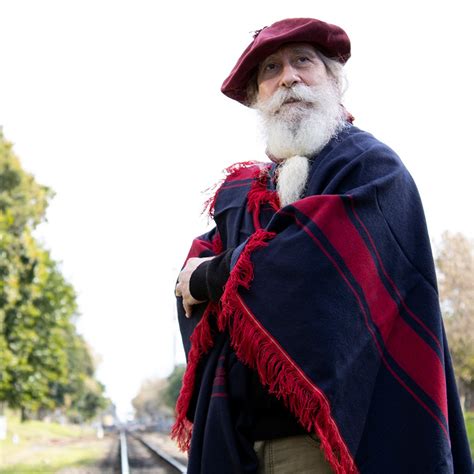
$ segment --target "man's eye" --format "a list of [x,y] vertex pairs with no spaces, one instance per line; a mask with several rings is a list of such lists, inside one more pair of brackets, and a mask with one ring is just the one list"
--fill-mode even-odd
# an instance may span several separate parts
[[309,62],[309,58],[305,56],[301,56],[297,58],[298,62],[303,63],[307,62],[308,60]]
[[267,71],[272,71],[276,69],[276,67],[277,67],[275,63],[269,63],[266,65],[265,66],[264,70]]

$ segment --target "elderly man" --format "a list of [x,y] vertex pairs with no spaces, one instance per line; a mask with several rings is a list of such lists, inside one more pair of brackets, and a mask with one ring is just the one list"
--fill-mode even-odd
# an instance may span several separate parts
[[176,287],[180,325],[188,363],[177,407],[177,419],[173,433],[183,448],[190,448],[189,473],[381,473],[472,473],[470,455],[438,303],[435,272],[421,204],[414,182],[396,154],[388,147],[351,124],[352,118],[340,104],[344,85],[342,69],[350,54],[350,40],[341,28],[314,19],[300,18],[282,20],[258,32],[222,86],[222,93],[258,111],[266,136],[268,162],[233,164],[209,207],[217,227],[194,240]]

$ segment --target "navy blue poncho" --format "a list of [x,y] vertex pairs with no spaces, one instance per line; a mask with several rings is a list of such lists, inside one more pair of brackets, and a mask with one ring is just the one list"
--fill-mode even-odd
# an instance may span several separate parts
[[188,473],[254,473],[258,469],[252,441],[248,434],[252,420],[245,407],[250,397],[247,373],[254,370],[269,393],[279,398],[307,431],[317,434],[328,463],[336,473],[397,474],[444,473],[472,473],[470,453],[439,307],[436,276],[421,202],[413,180],[396,154],[369,134],[349,124],[313,159],[304,198],[280,209],[274,186],[274,164],[244,163],[231,167],[211,206],[217,228],[194,240],[188,257],[213,255],[235,246],[230,276],[220,302],[197,305],[192,319],[186,319],[179,301],[179,320],[188,363],[177,407],[177,419],[173,433],[183,448],[190,448]]

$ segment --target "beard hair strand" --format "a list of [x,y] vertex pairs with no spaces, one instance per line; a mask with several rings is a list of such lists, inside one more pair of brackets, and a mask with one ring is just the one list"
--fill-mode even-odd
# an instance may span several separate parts
[[310,164],[308,158],[301,156],[294,156],[287,159],[279,165],[277,177],[277,193],[278,193],[281,205],[283,207],[296,201],[301,198],[305,190],[309,172]]
[[[310,157],[320,152],[333,136],[344,126],[345,120],[344,110],[340,104],[340,95],[334,83],[330,80],[327,84],[310,87],[303,84],[298,84],[288,89],[279,89],[268,99],[264,101],[257,100],[254,106],[257,110],[259,115],[263,134],[266,140],[267,152],[279,161],[296,155]],[[299,101],[289,104],[285,104],[290,98]]]

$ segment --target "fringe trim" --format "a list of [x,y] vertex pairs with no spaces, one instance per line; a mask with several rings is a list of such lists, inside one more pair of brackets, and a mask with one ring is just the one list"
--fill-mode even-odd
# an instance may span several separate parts
[[354,474],[358,471],[334,421],[331,416],[329,404],[323,393],[318,390],[265,329],[248,310],[237,293],[238,287],[241,286],[248,289],[253,278],[253,267],[250,256],[253,251],[267,245],[266,240],[270,239],[276,234],[260,230],[252,236],[231,273],[222,300],[222,311],[218,320],[220,331],[228,326],[232,345],[238,358],[244,363],[256,370],[262,383],[268,388],[269,392],[282,400],[287,408],[292,412],[307,431],[318,435],[325,457],[336,474]]
[[214,218],[215,205],[219,191],[226,180],[230,178],[236,178],[241,170],[249,168],[253,166],[257,166],[261,167],[262,163],[257,161],[248,161],[236,163],[224,169],[224,177],[216,183],[208,188],[203,192],[208,193],[212,193],[210,197],[205,201],[203,209],[202,214],[207,213],[210,218]]
[[[336,474],[356,474],[358,471],[334,421],[331,416],[329,404],[323,393],[318,390],[265,329],[248,310],[238,294],[238,287],[249,289],[254,276],[251,255],[255,250],[265,247],[276,234],[261,229],[258,217],[262,204],[267,203],[276,211],[280,208],[278,194],[267,189],[268,174],[258,168],[255,181],[248,195],[247,209],[253,214],[256,231],[249,239],[229,277],[221,301],[220,312],[217,303],[210,303],[191,337],[191,348],[188,359],[188,364],[183,380],[183,384],[176,406],[177,418],[172,430],[172,438],[176,440],[181,450],[189,450],[193,425],[186,417],[194,390],[196,371],[200,358],[212,348],[213,342],[209,320],[210,314],[216,314],[219,332],[228,328],[232,346],[241,361],[256,370],[262,383],[267,387],[269,392],[282,400],[287,408],[292,412],[307,431],[318,434],[325,457]],[[216,199],[222,184],[228,176],[237,176],[241,169],[257,165],[257,162],[246,162],[233,165],[226,169],[226,178],[214,186],[218,191],[206,202],[205,209],[213,217]],[[216,236],[213,246],[216,251],[221,247],[220,236]]]
[[200,360],[212,347],[214,343],[211,329],[209,321],[211,314],[217,314],[217,304],[210,301],[200,321],[196,326],[190,338],[191,342],[191,348],[189,352],[187,367],[183,378],[182,387],[176,405],[176,420],[171,431],[171,438],[175,440],[182,451],[189,451],[193,425],[186,417],[193,394],[197,367]]
[[256,229],[260,229],[261,227],[259,219],[261,206],[267,202],[276,213],[281,207],[279,198],[277,192],[269,190],[267,187],[269,177],[268,174],[268,167],[265,168],[256,172],[254,178],[255,180],[247,196],[247,209],[252,214],[254,227]]
[[235,266],[232,270],[227,281],[221,300],[221,310],[218,316],[218,329],[222,332],[229,326],[229,322],[235,310],[235,306],[234,295],[236,295],[239,286],[249,289],[253,276],[253,265],[250,258],[251,254],[256,250],[267,246],[269,240],[273,238],[276,234],[273,232],[269,232],[259,228],[249,239],[242,252]]

